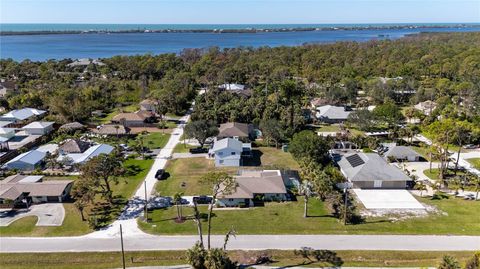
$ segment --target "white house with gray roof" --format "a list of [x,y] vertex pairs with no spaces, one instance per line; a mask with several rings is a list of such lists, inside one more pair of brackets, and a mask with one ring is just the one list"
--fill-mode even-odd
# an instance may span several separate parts
[[322,122],[329,123],[340,123],[346,121],[351,112],[346,110],[345,107],[341,106],[323,105],[325,106],[320,106],[316,108],[316,111],[315,116],[317,120]]
[[54,122],[35,121],[21,128],[28,134],[31,135],[45,135],[53,131],[54,127],[53,128]]
[[21,108],[23,109],[13,110],[1,116],[0,117],[0,121],[18,122],[32,119],[33,118],[43,116],[46,112],[46,111],[33,108]]
[[11,170],[16,169],[22,171],[32,171],[40,167],[41,167],[43,161],[47,153],[43,151],[36,150],[33,150],[26,152],[19,155],[14,158],[6,163],[3,167]]
[[420,160],[422,156],[411,148],[407,146],[400,146],[395,143],[382,143],[379,149],[378,150],[381,155],[383,155],[386,160],[408,161],[411,162],[420,161]]
[[350,151],[349,153],[334,155],[334,159],[338,165],[342,174],[346,177],[349,182],[353,183],[353,188],[368,189],[372,189],[376,188],[381,189],[406,189],[407,182],[412,180],[398,168],[388,163],[379,155],[375,153],[365,153]]
[[70,163],[71,164],[82,164],[95,157],[100,155],[101,154],[110,154],[114,149],[114,147],[106,144],[100,144],[89,147],[87,150],[83,151],[85,152],[76,153],[72,153],[62,154],[61,152],[57,160],[60,161],[66,161]]
[[230,166],[241,166],[241,159],[242,149],[243,143],[237,139],[229,138],[225,138],[220,140],[216,140],[212,148],[209,152],[209,155],[214,157],[215,161],[215,167]]

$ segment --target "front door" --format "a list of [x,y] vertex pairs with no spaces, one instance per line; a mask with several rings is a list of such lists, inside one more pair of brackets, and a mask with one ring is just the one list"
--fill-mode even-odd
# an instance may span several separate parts
[[382,186],[382,180],[375,180],[374,183],[374,188],[381,188]]

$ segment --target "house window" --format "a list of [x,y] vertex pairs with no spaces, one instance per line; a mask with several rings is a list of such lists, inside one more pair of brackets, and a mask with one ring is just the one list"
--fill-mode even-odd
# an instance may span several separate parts
[[233,201],[235,199],[229,199],[229,201]]
[[224,163],[224,160],[219,160],[219,163],[222,164]]
[[236,152],[231,152],[231,155],[236,155]]
[[218,155],[221,156],[223,155],[223,152],[219,152]]

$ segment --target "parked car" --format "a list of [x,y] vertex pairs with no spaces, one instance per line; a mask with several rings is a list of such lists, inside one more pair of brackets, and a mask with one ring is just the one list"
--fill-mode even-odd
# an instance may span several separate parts
[[197,148],[193,148],[188,151],[192,154],[195,154],[208,153],[208,149],[207,148],[199,147]]
[[147,208],[148,210],[155,209],[167,208],[171,206],[172,204],[172,198],[170,197],[151,197],[147,204]]
[[472,144],[468,144],[463,146],[465,147],[463,148],[468,149],[475,149],[479,146]]
[[158,169],[155,175],[155,177],[157,180],[161,180],[164,179],[165,170],[163,169]]
[[198,204],[210,204],[212,200],[212,197],[204,196],[197,196],[193,197],[193,200]]

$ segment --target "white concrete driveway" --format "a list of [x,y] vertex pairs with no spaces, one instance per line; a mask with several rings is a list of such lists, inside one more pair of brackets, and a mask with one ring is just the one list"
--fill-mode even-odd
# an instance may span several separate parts
[[368,209],[424,209],[424,206],[419,202],[406,190],[395,190],[373,189],[366,190],[360,189],[354,189],[355,193],[364,206]]
[[63,205],[60,203],[48,203],[44,204],[33,205],[28,209],[23,209],[16,211],[12,211],[5,215],[0,215],[0,226],[7,226],[15,221],[25,217],[32,216],[36,216],[38,219],[36,226],[61,226],[63,222],[65,215],[65,211]]

